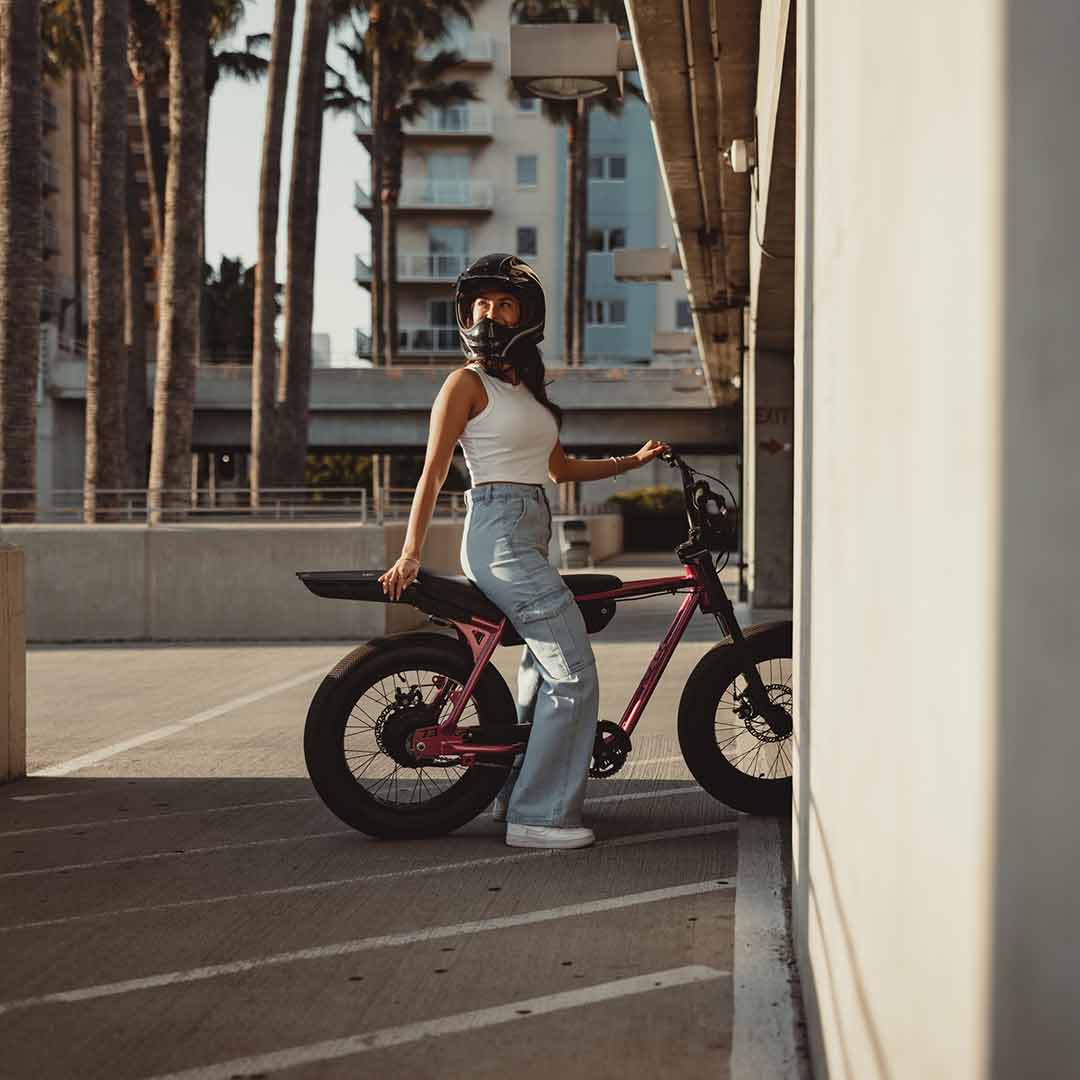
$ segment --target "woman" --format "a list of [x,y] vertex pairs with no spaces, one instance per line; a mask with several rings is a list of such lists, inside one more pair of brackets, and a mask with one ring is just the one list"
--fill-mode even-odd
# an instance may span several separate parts
[[598,687],[594,656],[581,613],[568,586],[547,560],[552,516],[543,485],[548,476],[556,482],[602,479],[648,463],[668,446],[651,439],[633,456],[586,461],[567,457],[558,440],[562,411],[548,399],[538,344],[544,336],[545,296],[535,271],[515,255],[493,254],[479,259],[463,272],[455,287],[455,313],[462,346],[469,363],[448,375],[433,405],[425,464],[415,493],[401,557],[380,579],[384,592],[395,601],[418,574],[423,543],[436,499],[447,475],[455,445],[461,443],[471,479],[460,559],[465,573],[507,616],[525,642],[518,677],[518,722],[533,724],[526,754],[512,770],[495,804],[494,817],[507,822],[506,843],[519,847],[574,848],[591,845],[594,834],[580,822],[597,719]]

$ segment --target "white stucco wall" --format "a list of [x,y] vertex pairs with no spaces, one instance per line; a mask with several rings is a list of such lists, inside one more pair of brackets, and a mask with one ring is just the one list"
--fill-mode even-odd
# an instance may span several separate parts
[[1001,4],[828,5],[818,1],[798,5],[799,172],[796,385],[796,651],[798,766],[795,813],[795,930],[819,1074],[865,1080],[881,1077],[958,1080],[988,1075],[992,961],[992,869],[1001,633],[1002,460],[1005,166]]

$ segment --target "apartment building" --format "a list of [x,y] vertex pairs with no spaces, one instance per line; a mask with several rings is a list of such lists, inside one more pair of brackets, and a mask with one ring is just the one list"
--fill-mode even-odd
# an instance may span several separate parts
[[[475,9],[472,27],[457,25],[450,34],[450,44],[464,57],[458,75],[474,82],[480,101],[430,112],[408,128],[398,223],[398,289],[399,333],[394,363],[451,363],[460,353],[452,306],[453,281],[471,260],[490,251],[509,251],[529,260],[544,281],[548,305],[547,334],[542,347],[547,365],[561,365],[567,168],[567,130],[546,121],[537,100],[514,102],[509,97],[509,0],[487,0]],[[647,109],[641,101],[628,97],[618,117],[593,108],[590,139],[589,228],[585,362],[592,365],[672,362],[653,353],[654,334],[690,325],[681,281],[659,285],[618,283],[612,273],[612,251],[618,247],[648,247],[672,243],[672,228],[660,180]],[[355,183],[355,209],[370,222],[372,202],[369,178]],[[371,258],[356,255],[354,277],[359,286],[371,289]],[[356,355],[370,360],[369,326],[356,329]],[[355,133],[366,149],[371,144],[369,118],[357,115]],[[691,361],[688,337],[679,363]]]

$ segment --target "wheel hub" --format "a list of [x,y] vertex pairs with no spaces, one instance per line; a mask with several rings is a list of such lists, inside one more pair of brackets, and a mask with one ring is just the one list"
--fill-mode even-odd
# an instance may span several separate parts
[[[755,710],[745,692],[741,697],[738,713],[748,732],[761,742],[774,743],[783,741],[790,737],[789,733],[779,734],[774,732],[768,721]],[[784,710],[790,718],[792,706],[792,696],[790,688],[784,684],[766,684],[765,689],[771,704]]]
[[409,768],[417,768],[418,762],[410,747],[414,733],[421,729],[431,727],[435,721],[431,708],[424,705],[390,705],[376,724],[376,740],[381,751],[393,759],[398,765]]

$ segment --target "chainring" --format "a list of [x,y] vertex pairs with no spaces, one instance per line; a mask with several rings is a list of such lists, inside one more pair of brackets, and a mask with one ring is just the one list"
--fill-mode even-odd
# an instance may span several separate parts
[[589,770],[589,776],[596,778],[607,778],[613,776],[623,767],[632,749],[631,739],[620,726],[612,721],[603,720],[598,723],[593,749],[592,763]]

